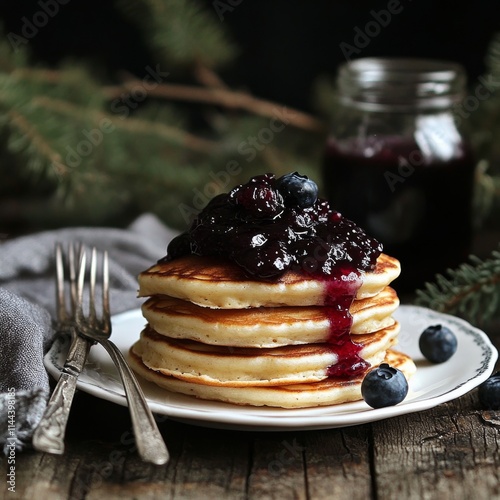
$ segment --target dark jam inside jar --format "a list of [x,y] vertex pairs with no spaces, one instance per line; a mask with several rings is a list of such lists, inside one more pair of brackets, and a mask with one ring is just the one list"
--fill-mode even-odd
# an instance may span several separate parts
[[327,201],[317,197],[317,186],[305,176],[293,173],[277,179],[271,174],[254,177],[250,181],[212,199],[196,218],[189,229],[177,237],[169,244],[167,255],[159,262],[172,260],[189,254],[220,257],[239,266],[252,280],[276,281],[285,273],[290,270],[324,281],[326,285],[324,303],[330,325],[330,337],[327,341],[340,360],[328,370],[329,377],[350,378],[365,371],[369,365],[358,355],[362,347],[352,341],[350,333],[352,319],[349,309],[362,282],[362,272],[373,270],[383,246],[353,222],[331,207]]
[[328,142],[324,158],[323,173],[328,197],[331,203],[346,216],[353,219],[383,243],[385,252],[401,261],[402,273],[395,286],[398,292],[410,292],[435,278],[436,273],[444,273],[447,268],[455,267],[466,259],[470,250],[472,235],[471,202],[473,193],[474,163],[470,149],[463,144],[458,145],[451,156],[445,160],[435,156],[426,157],[419,146],[410,140],[390,138],[371,138],[362,145],[347,142],[339,143],[332,140]]

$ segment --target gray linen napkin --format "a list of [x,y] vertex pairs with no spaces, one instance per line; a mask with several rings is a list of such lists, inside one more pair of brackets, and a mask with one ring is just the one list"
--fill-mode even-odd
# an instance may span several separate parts
[[128,229],[106,228],[67,228],[16,238],[0,245],[0,444],[6,454],[12,447],[20,451],[30,444],[32,435],[44,411],[49,394],[49,380],[43,365],[43,356],[50,345],[54,333],[51,320],[55,315],[55,264],[54,251],[56,243],[61,243],[65,249],[69,242],[81,242],[86,248],[94,246],[100,251],[108,250],[110,262],[110,301],[112,314],[138,307],[141,302],[137,297],[137,275],[165,254],[167,242],[177,233],[164,226],[154,215],[146,214],[138,218]]

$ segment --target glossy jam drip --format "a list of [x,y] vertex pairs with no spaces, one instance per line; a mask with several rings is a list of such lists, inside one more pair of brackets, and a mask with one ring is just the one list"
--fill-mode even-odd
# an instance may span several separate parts
[[359,272],[353,267],[345,266],[340,268],[326,281],[325,302],[325,308],[328,316],[330,333],[328,342],[332,350],[337,356],[339,361],[328,368],[328,376],[343,379],[348,379],[364,373],[370,366],[359,354],[362,346],[353,341],[350,333],[353,319],[349,310],[358,290],[362,283],[362,279]]
[[221,257],[234,263],[243,269],[250,278],[261,280],[276,280],[289,269],[320,277],[330,277],[340,265],[350,265],[359,270],[371,270],[382,250],[381,244],[369,236],[353,222],[331,208],[326,200],[318,198],[306,207],[289,197],[284,190],[280,191],[283,177],[278,179],[270,173],[252,178],[248,183],[236,187],[228,193],[215,196],[198,215],[188,230],[172,240],[168,247],[167,254],[161,261],[169,261],[188,254]]

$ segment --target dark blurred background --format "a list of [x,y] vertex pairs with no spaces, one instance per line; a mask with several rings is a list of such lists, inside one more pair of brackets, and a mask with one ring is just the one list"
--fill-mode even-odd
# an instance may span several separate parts
[[[471,88],[486,68],[485,55],[495,33],[500,33],[500,17],[497,1],[453,2],[422,0],[347,1],[317,0],[169,0],[154,2],[146,0],[81,1],[73,0],[28,0],[16,2],[0,2],[0,18],[4,31],[0,52],[1,117],[4,129],[0,135],[0,239],[31,231],[69,225],[103,225],[124,226],[146,211],[155,213],[171,226],[182,227],[187,223],[179,208],[184,203],[192,206],[194,189],[203,190],[210,182],[209,172],[216,172],[237,159],[241,166],[241,176],[231,178],[235,184],[246,180],[256,172],[269,171],[279,174],[296,169],[321,181],[320,166],[324,137],[294,123],[257,154],[255,161],[246,161],[238,147],[269,124],[269,117],[248,107],[234,107],[204,102],[149,96],[143,103],[126,107],[127,121],[109,105],[114,97],[99,103],[110,85],[120,94],[124,82],[134,77],[140,82],[149,67],[170,71],[164,87],[181,84],[192,90],[212,85],[196,73],[197,66],[207,68],[209,78],[220,78],[230,91],[247,91],[256,97],[302,110],[319,118],[324,131],[331,103],[324,99],[334,91],[329,85],[350,49],[352,57],[403,56],[452,60],[465,66]],[[78,168],[68,167],[68,152],[90,144],[82,132],[96,128],[103,113],[114,122],[116,131],[79,158]],[[199,46],[219,47],[221,53],[230,45],[238,55],[225,64],[205,52],[199,61]],[[191,149],[175,137],[188,134],[209,142],[215,153]],[[39,143],[66,162],[59,175]],[[29,55],[26,71],[14,71],[26,63],[14,61],[16,44]],[[34,36],[16,40],[36,18],[43,23]],[[183,61],[176,57],[178,37],[183,48],[196,47]],[[196,24],[196,6],[205,7],[202,18],[209,31]],[[226,32],[221,44],[207,42],[212,32]],[[173,132],[174,140],[165,139],[157,129],[165,124]],[[162,37],[168,31],[168,39],[156,54],[155,37]],[[16,113],[23,116],[24,129],[11,119]],[[146,124],[152,130],[150,135],[135,131]],[[44,11],[58,11],[43,24]],[[385,26],[377,28],[376,18],[384,19]],[[66,188],[66,198],[58,196]]]
[[[400,13],[393,15],[389,24],[362,49],[359,56],[410,56],[448,59],[463,63],[472,82],[484,69],[484,55],[493,33],[500,29],[499,2],[492,0],[477,0],[473,2],[460,2],[425,0],[376,1],[370,0],[347,1],[343,0],[202,0],[203,4],[223,23],[241,50],[236,62],[223,72],[229,84],[246,88],[256,95],[308,110],[312,110],[311,93],[312,85],[319,75],[333,75],[338,67],[345,59],[340,47],[341,43],[353,44],[356,26],[362,30],[373,19],[371,11],[387,10],[389,4]],[[53,64],[66,57],[90,57],[103,60],[111,68],[123,68],[136,73],[142,72],[149,55],[131,25],[117,14],[112,1],[88,2],[73,0],[61,5],[60,13],[29,42],[35,58]],[[1,2],[0,15],[7,32],[20,33],[24,15],[30,20],[34,12],[40,10],[40,1],[26,0],[17,2]]]

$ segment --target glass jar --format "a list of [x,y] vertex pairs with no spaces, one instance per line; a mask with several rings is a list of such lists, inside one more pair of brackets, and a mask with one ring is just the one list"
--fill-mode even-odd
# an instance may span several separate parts
[[399,291],[411,291],[434,279],[436,273],[442,273],[466,260],[471,248],[472,232],[472,200],[475,163],[466,134],[458,125],[452,110],[463,100],[466,80],[463,68],[455,63],[418,59],[364,58],[345,63],[339,70],[337,82],[338,102],[325,152],[323,167],[324,188],[331,205],[383,243],[385,252],[401,260],[402,273],[393,286]]

